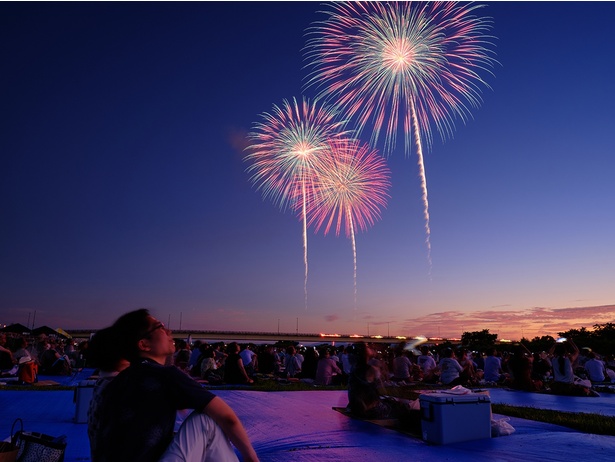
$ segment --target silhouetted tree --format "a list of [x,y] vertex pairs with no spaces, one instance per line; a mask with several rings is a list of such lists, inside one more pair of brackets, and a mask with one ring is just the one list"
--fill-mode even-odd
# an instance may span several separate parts
[[592,332],[588,331],[584,326],[579,329],[571,329],[565,332],[559,332],[558,334],[560,337],[571,338],[573,339],[576,345],[580,348],[584,347],[588,347],[593,348],[591,345],[593,344]]
[[589,347],[602,354],[615,353],[615,323],[606,323],[601,325],[599,324],[594,325],[594,331],[592,334],[592,345]]
[[553,337],[549,335],[539,337],[537,336],[530,340],[522,339],[521,343],[523,343],[531,352],[535,352],[548,351],[555,341]]
[[497,340],[497,334],[490,334],[488,328],[481,331],[469,332],[463,332],[461,339],[462,346],[475,351],[483,351],[490,347],[494,346]]

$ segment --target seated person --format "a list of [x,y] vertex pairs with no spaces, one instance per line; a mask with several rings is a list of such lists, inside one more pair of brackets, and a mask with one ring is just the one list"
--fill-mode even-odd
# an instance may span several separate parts
[[542,389],[543,385],[542,381],[532,379],[532,372],[533,356],[523,344],[519,343],[514,345],[513,349],[513,353],[507,364],[510,375],[510,387],[516,389],[526,391],[538,391]]
[[547,381],[551,376],[552,366],[551,362],[547,356],[546,352],[534,353],[534,357],[532,365],[532,378],[535,380],[539,380],[543,382]]
[[374,358],[375,353],[366,343],[361,342],[354,345],[354,353],[356,362],[348,381],[348,397],[349,401],[348,408],[352,414],[358,417],[375,419],[390,418],[404,418],[409,416],[414,404],[409,401],[385,397],[381,385],[377,368],[370,364],[370,359]]
[[117,337],[117,332],[111,327],[107,327],[96,332],[90,342],[88,350],[88,360],[91,365],[96,368],[94,375],[98,377],[89,405],[88,412],[88,437],[90,442],[91,460],[95,460],[99,451],[97,447],[97,441],[96,436],[99,430],[102,396],[104,390],[111,380],[130,365],[128,361],[121,352],[121,348]]
[[478,384],[479,380],[480,380],[476,369],[476,365],[468,354],[468,350],[464,348],[459,348],[456,353],[456,357],[459,364],[463,369],[460,373],[459,379],[461,384],[470,386]]
[[454,350],[448,347],[443,350],[441,359],[438,365],[438,369],[440,370],[440,380],[444,385],[455,386],[461,384],[462,382],[460,375],[463,371],[463,367],[459,363],[456,358]]
[[578,348],[571,338],[561,342],[557,342],[551,347],[550,351],[553,356],[552,364],[553,366],[553,381],[550,385],[551,391],[555,394],[577,396],[600,396],[587,385],[575,383],[575,376],[573,372],[573,365],[579,353]]
[[301,374],[302,370],[302,363],[297,354],[295,347],[291,345],[287,347],[285,359],[284,361],[285,365],[285,374],[287,378],[296,378]]
[[[588,376],[589,380],[593,383],[601,383],[607,381],[607,378],[605,363],[599,359],[597,354],[593,351],[588,354],[589,359],[586,361],[584,366]],[[608,380],[610,383],[610,378]]]
[[[221,399],[202,387],[192,378],[174,366],[165,366],[166,359],[175,351],[173,338],[163,324],[149,314],[148,310],[142,309],[125,314],[119,318],[112,327],[116,334],[115,338],[121,339],[121,356],[129,360],[130,365],[111,380],[102,391],[98,405],[98,424],[90,437],[94,440],[92,462],[177,461],[199,461],[234,462],[238,460],[231,443],[236,447],[245,462],[257,462],[258,458],[240,421],[232,409]],[[183,409],[195,409],[184,421],[177,434],[173,435],[177,412]]]
[[502,382],[505,378],[504,372],[501,365],[501,360],[496,354],[497,352],[495,348],[492,347],[487,349],[486,356],[484,360],[484,379],[486,382],[497,383]]
[[240,355],[240,346],[235,342],[230,342],[227,348],[228,357],[226,358],[224,372],[224,382],[230,384],[250,384],[254,383],[253,379],[249,377],[243,365],[243,362]]
[[15,359],[18,363],[21,358],[25,357],[29,360],[34,359],[31,354],[27,347],[28,347],[28,343],[25,337],[22,336],[16,339],[15,347],[15,351],[13,355]]
[[219,384],[223,383],[222,378],[218,370],[217,364],[215,360],[215,355],[213,347],[209,346],[204,349],[204,351],[202,354],[203,358],[200,362],[200,378],[204,380],[211,384]]
[[424,345],[420,348],[421,354],[417,359],[417,363],[422,370],[423,378],[424,383],[433,383],[437,382],[439,378],[437,366],[436,362],[431,353],[428,346]]
[[409,383],[411,380],[411,373],[413,364],[409,357],[409,352],[405,350],[403,344],[396,348],[395,354],[395,358],[393,360],[393,381],[400,382],[404,381]]
[[333,384],[334,378],[341,374],[341,370],[335,361],[331,357],[329,349],[325,349],[320,355],[317,365],[317,368],[314,382],[318,385],[323,385],[325,386]]
[[71,368],[70,361],[65,357],[59,354],[57,350],[53,348],[51,344],[47,343],[44,350],[39,357],[40,367],[40,373],[43,375],[71,375]]
[[271,345],[267,345],[263,348],[262,348],[258,354],[258,361],[259,369],[260,373],[265,374],[279,374],[279,362],[277,356],[274,351],[274,347]]
[[6,375],[7,374],[14,369],[17,362],[15,359],[11,350],[6,347],[7,342],[6,333],[0,333],[0,372]]

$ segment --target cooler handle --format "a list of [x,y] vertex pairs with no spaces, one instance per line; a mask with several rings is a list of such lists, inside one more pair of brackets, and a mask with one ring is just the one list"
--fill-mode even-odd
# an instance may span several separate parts
[[433,404],[431,403],[430,402],[428,406],[421,406],[421,419],[429,422],[433,422],[434,419]]

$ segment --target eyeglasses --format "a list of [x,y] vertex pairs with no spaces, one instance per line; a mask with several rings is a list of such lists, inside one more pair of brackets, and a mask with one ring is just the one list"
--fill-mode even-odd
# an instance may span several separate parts
[[143,338],[149,338],[156,330],[161,329],[167,331],[169,331],[168,330],[162,322],[158,322],[144,334]]

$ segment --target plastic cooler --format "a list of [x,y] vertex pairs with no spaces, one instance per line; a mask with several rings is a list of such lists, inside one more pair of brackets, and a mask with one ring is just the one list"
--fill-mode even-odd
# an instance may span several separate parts
[[87,423],[87,414],[92,396],[96,380],[82,380],[75,389],[74,398],[74,402],[76,403],[75,418],[76,423]]
[[419,394],[423,440],[436,444],[446,444],[486,438],[491,438],[491,404],[489,395],[474,393],[459,395],[440,393]]

